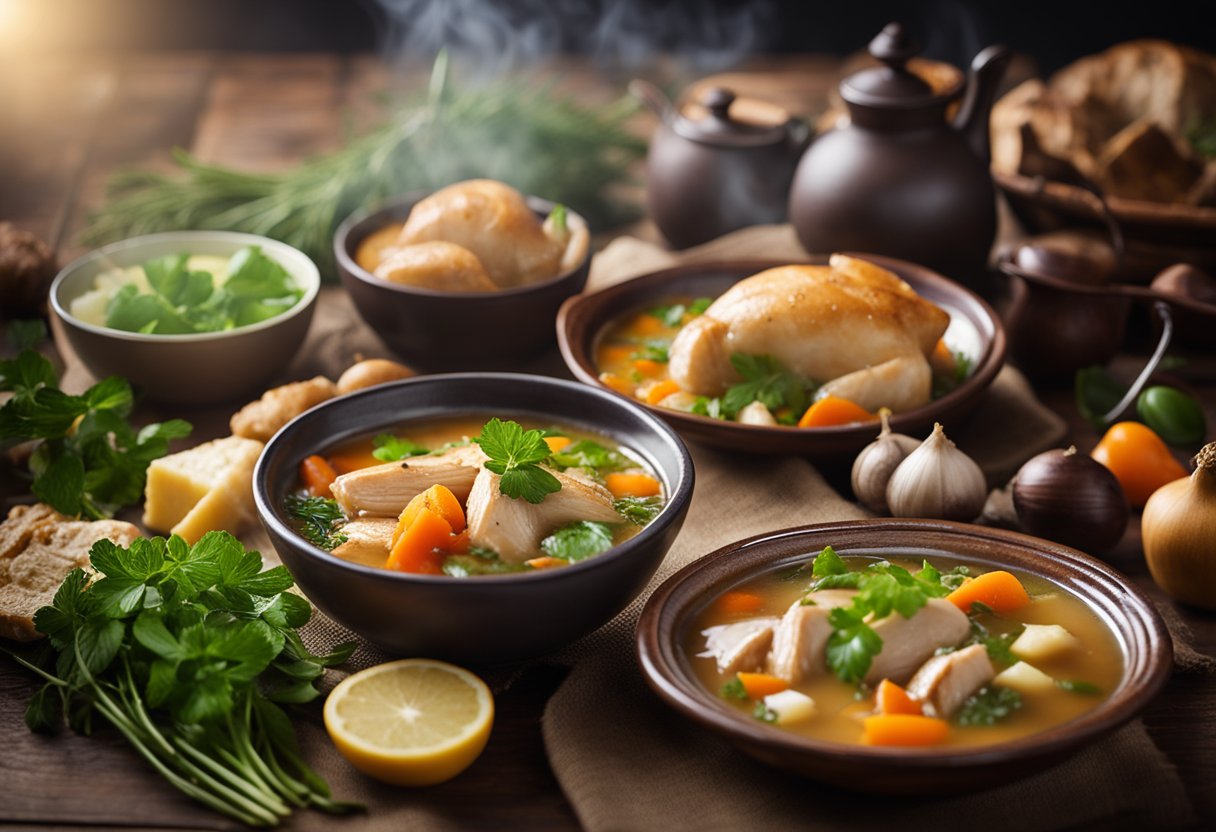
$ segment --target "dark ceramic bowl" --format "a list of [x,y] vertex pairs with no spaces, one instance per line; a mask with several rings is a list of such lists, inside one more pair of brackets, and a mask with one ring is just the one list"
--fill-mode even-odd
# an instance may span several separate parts
[[[558,342],[567,365],[578,379],[603,388],[594,359],[596,346],[608,327],[622,317],[659,304],[663,299],[678,296],[718,296],[735,283],[758,272],[791,261],[734,261],[678,266],[628,280],[597,292],[580,295],[564,303],[557,317]],[[952,319],[946,336],[974,360],[972,375],[953,391],[921,407],[892,416],[890,423],[895,432],[924,436],[935,422],[943,422],[948,429],[972,408],[1000,370],[1005,356],[1005,334],[998,317],[989,305],[970,290],[926,268],[892,258],[863,254],[852,254],[888,269],[910,284],[917,293],[947,311]],[[803,428],[744,425],[643,404],[667,420],[687,438],[723,448],[754,453],[794,453],[831,461],[851,457],[872,441],[879,431],[873,423],[807,429]],[[826,257],[803,262],[826,263]]]
[[[261,519],[277,552],[309,599],[327,615],[392,654],[441,658],[468,663],[498,663],[540,655],[565,645],[594,630],[621,610],[642,590],[659,565],[683,523],[693,487],[693,465],[679,437],[658,418],[610,394],[565,380],[513,374],[459,374],[420,377],[361,391],[317,406],[287,425],[267,444],[254,473],[255,502]],[[470,578],[409,574],[353,564],[314,546],[291,529],[283,507],[284,497],[295,487],[297,466],[304,457],[343,441],[410,422],[464,415],[524,416],[599,433],[632,449],[655,469],[671,499],[656,519],[636,536],[602,555],[560,569]]]
[[[511,369],[554,345],[551,323],[564,299],[583,290],[590,267],[590,247],[581,264],[546,281],[518,288],[484,293],[443,292],[391,283],[364,270],[355,262],[355,254],[362,240],[387,225],[405,221],[414,205],[430,193],[414,192],[375,209],[358,212],[339,225],[333,243],[339,275],[361,316],[390,348],[416,369],[428,371]],[[529,195],[526,203],[541,218],[548,216],[555,203]],[[582,217],[569,210],[568,222],[586,225]]]
[[[257,235],[223,231],[177,231],[135,237],[99,248],[65,267],[52,284],[49,297],[56,339],[65,339],[82,363],[99,379],[113,374],[125,377],[149,399],[176,404],[209,405],[245,398],[259,391],[291,362],[304,340],[311,321],[320,284],[318,269],[305,254],[283,243]],[[101,273],[142,264],[154,258],[181,253],[229,256],[249,245],[257,245],[290,273],[304,294],[300,301],[283,313],[260,323],[214,333],[163,335],[121,331],[85,322],[71,315],[71,302],[93,288],[94,279]]]
[[[811,778],[857,790],[896,794],[959,793],[1043,770],[1135,717],[1164,686],[1172,669],[1172,647],[1168,632],[1149,600],[1129,580],[1104,563],[1067,547],[1018,533],[943,521],[878,519],[814,525],[771,533],[729,545],[680,570],[661,585],[644,606],[637,632],[637,653],[647,682],[666,703],[704,728],[720,734],[757,759]],[[806,559],[829,543],[841,554],[940,556],[990,567],[1011,568],[1043,578],[1088,604],[1114,635],[1123,653],[1124,671],[1118,686],[1095,709],[1058,726],[1020,739],[985,747],[938,750],[897,749],[844,744],[803,737],[759,722],[726,705],[698,681],[683,647],[695,616],[724,590],[745,580]]]

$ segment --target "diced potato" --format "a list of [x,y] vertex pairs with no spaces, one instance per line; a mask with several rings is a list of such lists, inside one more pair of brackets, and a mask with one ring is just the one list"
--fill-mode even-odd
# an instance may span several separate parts
[[783,725],[803,721],[812,717],[816,714],[816,705],[812,698],[792,689],[789,689],[764,697],[763,701],[767,709],[776,716],[776,724]]
[[1026,662],[1018,662],[996,676],[993,680],[995,684],[1012,689],[1024,694],[1048,692],[1056,687],[1055,679]]
[[739,411],[737,419],[740,423],[761,426],[776,426],[778,422],[766,405],[759,401],[754,401]]
[[1081,647],[1080,641],[1065,628],[1057,624],[1045,625],[1027,624],[1023,632],[1011,645],[1011,651],[1020,658],[1035,661],[1042,661]]

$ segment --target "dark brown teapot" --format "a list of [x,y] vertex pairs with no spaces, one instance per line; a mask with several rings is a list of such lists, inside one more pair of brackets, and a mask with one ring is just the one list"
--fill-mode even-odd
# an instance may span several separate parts
[[[1006,47],[990,46],[975,56],[966,85],[958,77],[947,88],[936,90],[905,66],[921,49],[899,23],[890,24],[870,43],[868,52],[883,65],[854,73],[840,83],[840,93],[849,110],[850,124],[822,134],[803,156],[792,185],[789,214],[803,246],[815,253],[850,250],[895,256],[930,267],[962,283],[977,283],[983,273],[996,230],[995,190],[989,171],[989,116],[998,84],[1011,56]],[[954,120],[947,120],[947,108],[966,92]]]
[[703,243],[734,230],[753,225],[785,222],[790,185],[795,169],[810,137],[807,123],[794,118],[775,124],[758,124],[734,117],[730,111],[736,95],[720,86],[707,89],[700,102],[705,116],[698,118],[677,110],[660,90],[649,82],[634,80],[629,89],[657,113],[662,121],[651,141],[647,166],[647,198],[649,214],[672,247],[683,248]]

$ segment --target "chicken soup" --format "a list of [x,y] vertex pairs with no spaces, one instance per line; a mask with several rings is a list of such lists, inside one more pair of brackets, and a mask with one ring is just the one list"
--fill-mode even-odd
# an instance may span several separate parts
[[881,407],[897,413],[919,407],[953,389],[971,374],[972,358],[943,341],[950,319],[948,313],[924,299],[896,275],[868,261],[833,254],[829,266],[793,265],[770,269],[740,281],[717,298],[680,297],[615,322],[597,345],[596,362],[600,380],[611,388],[652,405],[750,425],[820,427],[876,420]]
[[635,454],[603,437],[567,428],[530,426],[494,418],[463,418],[416,424],[354,440],[308,457],[300,463],[298,489],[287,498],[287,510],[297,531],[316,545],[355,563],[414,573],[464,577],[558,568],[601,554],[632,537],[653,520],[667,502],[662,484],[651,468]]
[[1117,686],[1123,672],[1121,652],[1113,634],[1084,603],[1045,579],[947,562],[882,561],[860,556],[839,557],[829,546],[802,565],[766,574],[720,595],[699,614],[684,645],[700,680],[725,702],[753,718],[808,737],[842,743],[926,748],[976,746],[1011,740],[1063,723],[1095,707]]

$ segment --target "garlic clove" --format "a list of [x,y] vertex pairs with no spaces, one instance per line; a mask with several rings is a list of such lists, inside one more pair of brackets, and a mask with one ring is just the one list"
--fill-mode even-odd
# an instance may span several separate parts
[[930,436],[898,465],[887,484],[886,498],[891,514],[898,517],[921,517],[965,521],[973,520],[982,511],[987,494],[986,478],[978,465],[947,438],[940,423],[936,423]]
[[879,436],[858,454],[852,467],[851,482],[855,496],[867,508],[879,514],[888,512],[886,494],[888,483],[894,471],[905,458],[921,444],[914,437],[895,433],[890,428],[889,419],[891,412],[887,407],[879,411],[882,426]]

